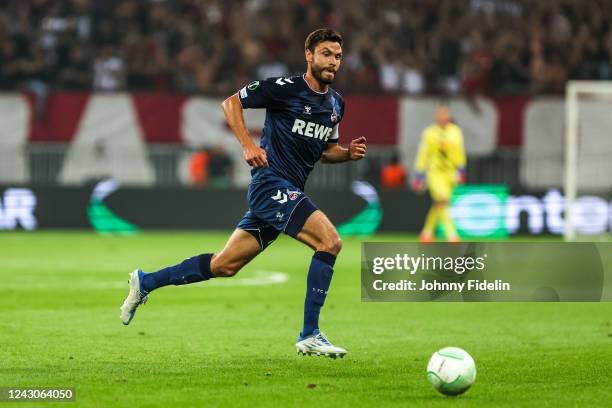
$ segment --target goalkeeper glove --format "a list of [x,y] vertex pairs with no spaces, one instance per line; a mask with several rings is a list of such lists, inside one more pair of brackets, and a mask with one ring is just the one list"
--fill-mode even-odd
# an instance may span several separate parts
[[466,181],[466,173],[465,168],[459,168],[457,171],[457,180],[458,184],[464,184]]
[[412,186],[413,190],[417,192],[421,192],[423,190],[424,182],[424,174],[420,172],[417,172],[414,177],[412,181]]

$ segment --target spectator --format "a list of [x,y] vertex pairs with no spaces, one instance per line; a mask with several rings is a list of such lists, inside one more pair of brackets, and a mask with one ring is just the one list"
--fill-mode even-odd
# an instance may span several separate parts
[[205,148],[200,148],[190,156],[189,161],[189,173],[190,181],[191,185],[201,187],[206,186],[208,182],[209,168],[210,156]]
[[231,185],[232,180],[233,164],[222,145],[217,145],[211,149],[210,154],[209,168],[210,184],[219,187],[226,187]]
[[426,80],[423,73],[423,69],[422,65],[414,55],[408,55],[405,59],[405,66],[402,74],[403,74],[402,90],[409,94],[420,94],[426,91]]
[[125,77],[125,68],[123,59],[116,55],[112,46],[106,46],[100,50],[99,55],[94,62],[94,69],[93,86],[95,90],[106,91],[115,91],[123,89]]
[[261,79],[266,79],[272,77],[284,77],[289,75],[288,68],[284,62],[275,59],[272,55],[268,55],[265,61],[260,64],[257,68],[255,77]]
[[461,56],[460,44],[455,32],[456,28],[445,22],[442,26],[437,44],[436,57],[437,70],[436,75],[439,79],[440,90],[446,93],[455,94],[459,92],[461,84],[459,78],[459,63]]
[[65,89],[72,90],[83,90],[90,89],[92,84],[91,71],[91,65],[90,63],[84,47],[80,45],[74,45],[69,51],[68,61],[61,67],[57,76],[59,86]]
[[[210,1],[192,0],[58,0],[54,1],[0,1],[0,88],[19,89],[33,84],[82,90],[85,71],[97,90],[148,89],[168,88],[188,92],[227,93],[258,77],[284,76],[303,70],[303,37],[314,28],[322,24],[340,30],[345,36],[343,71],[334,85],[341,91],[378,91],[417,94],[428,91],[478,93],[559,92],[568,78],[595,79],[612,79],[612,1],[559,0],[554,2],[535,2],[531,0],[380,0],[375,4],[369,1],[259,0]],[[95,56],[95,64],[86,63]],[[70,81],[70,73],[78,74]]]
[[380,88],[385,91],[392,92],[399,92],[402,87],[402,81],[404,72],[404,68],[401,60],[396,51],[387,50],[383,58],[378,61],[379,69]]
[[495,94],[512,94],[524,92],[528,89],[529,81],[529,71],[521,56],[521,45],[510,33],[506,33],[500,37],[496,46],[496,56],[492,64],[489,80],[491,87],[491,91]]
[[15,43],[11,38],[0,38],[0,89],[5,90],[11,90],[16,88],[21,78],[21,70],[22,60],[17,59]]
[[407,180],[406,170],[399,160],[399,157],[396,152],[392,157],[389,163],[382,168],[380,174],[380,178],[382,186],[386,188],[394,189],[398,189],[405,188]]

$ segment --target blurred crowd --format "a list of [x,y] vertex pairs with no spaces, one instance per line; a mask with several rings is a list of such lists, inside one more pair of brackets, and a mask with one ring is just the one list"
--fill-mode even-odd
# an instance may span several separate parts
[[339,30],[345,37],[343,66],[335,87],[344,92],[437,93],[472,93],[501,94],[562,92],[567,79],[612,79],[612,0],[602,0],[224,0],[0,0],[0,89],[137,90],[170,90],[224,95],[234,91],[252,79],[288,75],[305,70],[303,47],[305,36],[314,29],[325,26]]

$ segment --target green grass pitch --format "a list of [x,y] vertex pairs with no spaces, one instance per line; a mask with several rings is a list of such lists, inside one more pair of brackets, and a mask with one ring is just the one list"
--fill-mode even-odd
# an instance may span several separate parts
[[[612,303],[556,304],[552,303],[476,304],[454,303],[360,303],[360,240],[346,238],[320,324],[332,341],[350,350],[343,360],[297,356],[293,345],[301,325],[306,272],[311,254],[309,249],[283,236],[232,280],[160,289],[138,313],[130,326],[121,325],[118,309],[127,291],[127,274],[137,266],[151,271],[204,251],[219,251],[228,233],[145,233],[129,237],[101,236],[86,232],[0,233],[0,386],[57,387],[75,386],[77,403],[22,404],[18,406],[141,407],[278,407],[441,406],[447,407],[502,406],[604,406],[612,401]],[[479,370],[475,386],[464,395],[452,398],[437,394],[426,380],[426,365],[431,353],[444,346],[460,346],[472,354]],[[266,272],[284,272],[288,281],[254,286]],[[375,239],[414,240],[413,236],[380,236]]]

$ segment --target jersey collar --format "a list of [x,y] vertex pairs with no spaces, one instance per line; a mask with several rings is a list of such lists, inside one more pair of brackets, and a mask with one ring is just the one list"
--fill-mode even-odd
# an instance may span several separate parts
[[305,72],[302,76],[302,78],[306,84],[309,89],[314,92],[321,95],[326,95],[329,91],[329,87],[328,85],[328,90],[324,92],[320,92],[315,90],[311,88],[307,81],[305,79]]

